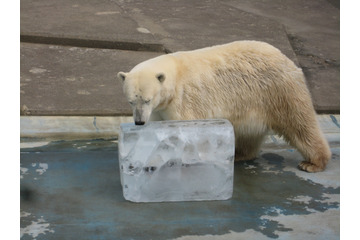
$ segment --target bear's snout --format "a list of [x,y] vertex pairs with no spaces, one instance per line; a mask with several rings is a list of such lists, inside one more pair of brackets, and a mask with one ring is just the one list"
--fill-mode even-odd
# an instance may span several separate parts
[[144,125],[146,123],[143,121],[135,121],[135,125]]

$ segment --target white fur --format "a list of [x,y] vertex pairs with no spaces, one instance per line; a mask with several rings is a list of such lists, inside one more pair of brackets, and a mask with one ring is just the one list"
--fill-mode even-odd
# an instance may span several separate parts
[[136,66],[128,73],[119,72],[118,76],[124,81],[123,89],[126,97],[132,105],[135,123],[142,124],[150,120],[182,120],[220,118],[226,118],[233,124],[237,140],[237,150],[241,159],[255,158],[265,133],[270,129],[282,135],[304,155],[306,164],[300,168],[309,171],[319,171],[323,169],[331,155],[327,144],[323,137],[318,125],[310,96],[302,71],[290,60],[277,49],[266,43],[254,41],[239,41],[231,43],[187,52],[181,52],[160,56],[141,63]]

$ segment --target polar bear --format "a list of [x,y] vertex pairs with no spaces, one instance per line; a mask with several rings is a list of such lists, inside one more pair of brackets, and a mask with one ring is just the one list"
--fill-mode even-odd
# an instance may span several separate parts
[[270,129],[280,135],[300,152],[305,160],[298,165],[301,170],[312,172],[322,171],[331,157],[329,146],[320,129],[310,95],[302,71],[289,59],[276,48],[266,43],[257,41],[237,41],[231,43],[190,51],[184,51],[160,56],[143,62],[134,67],[129,73],[120,72],[116,75],[122,80],[124,93],[132,108],[135,124],[141,125],[154,120],[184,120],[222,118],[228,119],[233,125],[236,141],[236,160],[247,160],[256,158],[262,141]]

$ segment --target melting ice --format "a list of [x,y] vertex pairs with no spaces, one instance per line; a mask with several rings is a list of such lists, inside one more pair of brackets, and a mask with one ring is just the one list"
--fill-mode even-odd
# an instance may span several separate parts
[[212,200],[225,200],[231,198],[233,190],[234,152],[235,148],[233,127],[229,121],[221,119],[211,120],[177,121],[162,121],[150,122],[142,126],[137,126],[132,123],[121,124],[119,138],[119,157],[121,182],[125,199],[135,202],[189,201]]

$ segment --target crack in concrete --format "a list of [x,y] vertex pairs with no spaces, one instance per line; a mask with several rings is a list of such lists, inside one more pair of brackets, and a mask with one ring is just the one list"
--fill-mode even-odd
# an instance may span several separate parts
[[[288,35],[288,39],[293,50],[297,56],[304,57],[306,58],[316,65],[320,66],[321,67],[331,67],[340,68],[340,64],[338,60],[333,59],[323,58],[317,55],[310,53],[306,53],[304,49],[304,44],[302,40],[297,36],[295,34],[289,33],[287,30],[286,33],[287,37]],[[306,66],[300,66],[303,68]]]
[[96,130],[96,132],[99,132],[99,129],[96,124],[96,116],[94,116],[93,124]]

